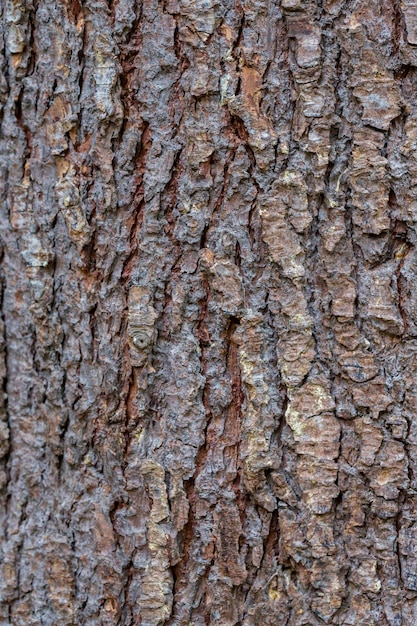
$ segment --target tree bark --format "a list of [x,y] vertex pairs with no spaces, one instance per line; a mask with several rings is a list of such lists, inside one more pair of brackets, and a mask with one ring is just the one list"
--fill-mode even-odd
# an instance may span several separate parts
[[1,306],[2,310],[0,446],[1,527],[0,624],[16,626],[58,625],[227,626],[412,625],[417,623],[417,385],[417,6],[410,0],[235,0],[108,0],[3,0],[1,10],[0,105]]

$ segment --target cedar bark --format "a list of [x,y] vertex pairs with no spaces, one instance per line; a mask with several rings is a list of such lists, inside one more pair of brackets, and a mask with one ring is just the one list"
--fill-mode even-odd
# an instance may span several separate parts
[[417,6],[413,0],[108,0],[5,0],[1,2],[0,113],[1,325],[0,500],[0,624],[16,626],[58,625],[227,626],[412,625],[417,623],[417,256]]

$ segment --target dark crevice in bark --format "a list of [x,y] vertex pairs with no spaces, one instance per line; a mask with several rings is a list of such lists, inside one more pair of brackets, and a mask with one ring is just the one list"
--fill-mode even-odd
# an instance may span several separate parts
[[395,518],[396,537],[395,540],[395,552],[397,560],[397,564],[399,573],[399,578],[405,583],[404,579],[402,563],[402,557],[400,548],[399,537],[401,532],[402,526],[402,512],[406,499],[406,493],[401,493],[398,502],[398,512]]
[[[236,152],[236,148],[231,148],[227,157],[224,162],[223,171],[222,184],[218,195],[215,201],[210,217],[203,230],[200,242],[200,249],[205,248],[210,240],[210,232],[216,225],[216,221],[219,211],[222,207],[226,196],[230,178],[229,169],[234,160]],[[212,165],[210,162],[210,168]]]
[[245,513],[245,499],[239,488],[240,484],[239,471],[239,452],[240,430],[242,419],[242,407],[244,399],[241,376],[238,351],[239,349],[235,341],[234,336],[236,329],[240,323],[240,319],[235,316],[230,316],[226,334],[227,353],[226,358],[226,369],[230,373],[231,381],[231,403],[229,407],[224,429],[227,438],[230,442],[230,446],[235,450],[235,459],[237,475],[233,484],[243,525]]
[[145,123],[142,131],[141,142],[134,158],[134,180],[135,188],[132,201],[131,222],[129,241],[129,254],[123,265],[122,277],[124,281],[129,281],[137,263],[138,249],[138,235],[142,222],[145,208],[144,197],[143,179],[146,168],[146,163],[152,144],[151,134],[148,123]]
[[261,220],[259,212],[259,199],[258,201],[259,190],[255,182],[256,194],[249,211],[248,218],[248,229],[252,250],[256,256],[258,261],[262,261],[264,259],[266,252],[266,245],[262,240],[262,229]]
[[[1,388],[3,396],[2,401],[6,425],[8,430],[7,437],[7,443],[1,444],[4,448],[2,461],[4,465],[6,475],[4,488],[7,493],[7,503],[11,495],[8,490],[8,486],[11,478],[11,463],[13,448],[13,441],[8,398],[10,379],[8,359],[7,323],[5,305],[5,292],[7,288],[6,281],[3,272],[0,272],[0,285],[1,289],[0,298],[0,318],[2,322],[2,344],[1,349],[4,362],[4,376]],[[2,246],[0,249],[0,264],[4,262],[4,250]],[[9,509],[6,502],[6,510]]]
[[278,445],[279,449],[282,449],[283,445],[282,438],[282,434],[284,429],[286,425],[286,414],[288,407],[289,403],[288,390],[285,385],[281,383],[280,388],[280,398],[282,402],[281,414],[276,432],[276,438]]
[[126,398],[126,406],[125,441],[125,451],[128,450],[130,439],[130,434],[138,424],[139,414],[137,402],[138,386],[138,378],[140,374],[135,367],[131,367],[131,373],[128,384],[128,390]]
[[[194,538],[196,493],[195,492],[195,477],[184,482],[184,486],[189,507],[188,520],[185,526],[180,532],[178,536],[178,540],[180,548],[180,559],[178,563],[171,568],[174,583],[173,586],[173,606],[171,614],[174,622],[169,621],[169,623],[175,624],[175,618],[177,611],[181,608],[179,605],[181,597],[181,593],[188,583],[187,569],[189,561],[192,557],[191,550],[191,545]],[[198,468],[198,461],[196,465]],[[190,615],[186,617],[189,619]]]
[[237,35],[233,42],[231,49],[231,56],[238,61],[239,57],[239,49],[241,44],[246,23],[246,18],[245,13],[243,7],[239,4],[236,8],[237,13],[240,14],[240,20]]
[[207,325],[208,309],[208,304],[210,296],[210,286],[207,278],[203,278],[202,284],[205,294],[205,296],[201,303],[196,331],[196,335],[199,341],[200,354],[201,372],[205,379],[202,394],[202,400],[206,415],[206,422],[204,432],[203,445],[199,450],[196,456],[196,467],[200,467],[205,461],[207,453],[207,434],[211,419],[211,410],[209,400],[209,382],[207,379],[207,371],[206,348],[210,341],[210,337]]
[[174,235],[175,221],[175,210],[177,202],[178,190],[178,185],[182,172],[182,165],[181,161],[182,149],[179,149],[176,154],[174,160],[171,170],[171,176],[169,182],[167,183],[163,192],[163,198],[161,205],[164,212],[166,223],[164,227],[165,232],[170,239],[173,248],[177,253],[177,258],[175,264],[179,261],[180,256],[180,246]]
[[402,13],[400,0],[392,0],[393,22],[393,52],[396,56],[400,51],[400,47],[403,39],[406,32],[406,28],[403,13]]
[[21,87],[18,92],[17,96],[15,100],[15,117],[18,125],[24,133],[26,141],[26,154],[28,157],[31,152],[32,146],[32,136],[30,130],[24,121],[24,115],[23,117],[22,107],[23,93],[24,87]]

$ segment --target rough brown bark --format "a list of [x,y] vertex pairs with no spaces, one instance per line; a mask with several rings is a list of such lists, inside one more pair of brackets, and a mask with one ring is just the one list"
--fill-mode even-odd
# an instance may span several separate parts
[[410,0],[225,0],[136,0],[5,0],[0,3],[2,48],[0,60],[0,150],[2,334],[0,441],[1,530],[0,623],[16,626],[55,625],[229,626],[410,625],[417,624],[417,499],[416,494],[417,378],[417,5]]

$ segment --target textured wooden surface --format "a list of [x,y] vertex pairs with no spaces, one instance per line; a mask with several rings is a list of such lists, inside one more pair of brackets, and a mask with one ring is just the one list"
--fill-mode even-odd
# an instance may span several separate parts
[[0,448],[0,624],[15,626],[279,626],[411,626],[417,623],[417,256],[417,4],[408,0],[333,0],[313,1],[115,0],[3,0],[0,4],[0,210],[2,310]]

